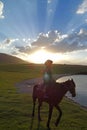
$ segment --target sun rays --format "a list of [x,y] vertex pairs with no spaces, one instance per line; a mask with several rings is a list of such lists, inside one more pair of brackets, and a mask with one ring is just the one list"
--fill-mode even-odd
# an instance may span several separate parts
[[[87,57],[87,53],[85,51],[87,48],[87,7],[87,2],[86,0],[74,1],[71,0],[66,3],[66,1],[60,0],[20,0],[1,2],[2,0],[0,2],[0,31],[1,29],[0,36],[0,50],[1,52],[10,54],[31,62],[36,63],[44,63],[44,61],[48,59],[52,59],[55,63],[60,63],[67,64],[65,63],[87,64],[87,61],[84,59]],[[81,52],[78,53],[79,50],[83,51],[84,56],[83,60],[83,56]]]
[[36,63],[43,63],[48,59],[50,59],[54,61],[54,63],[59,62],[62,60],[63,60],[64,56],[64,55],[56,53],[52,53],[47,51],[43,49],[42,49],[40,50],[39,50],[35,52],[30,55],[27,56],[27,61],[29,59],[31,62]]

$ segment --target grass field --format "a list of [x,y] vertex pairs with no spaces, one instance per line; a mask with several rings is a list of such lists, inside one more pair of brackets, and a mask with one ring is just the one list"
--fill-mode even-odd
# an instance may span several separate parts
[[[31,94],[18,93],[17,90],[17,88],[15,86],[16,83],[21,81],[25,79],[28,79],[37,77],[41,77],[41,71],[43,66],[42,65],[38,65],[18,64],[1,64],[0,67],[0,130],[47,130],[46,125],[48,113],[48,105],[45,103],[43,103],[43,106],[41,110],[41,116],[43,121],[39,124],[37,118],[37,104],[36,106],[36,110],[34,119],[33,121],[31,117],[32,109],[32,98]],[[56,109],[54,109],[51,122],[51,129],[54,130],[87,130],[87,110],[82,108],[78,105],[73,103],[66,99],[63,99],[60,105],[63,112],[63,115],[60,123],[58,127],[56,128],[54,124],[55,121],[58,113],[57,113]],[[87,72],[87,66],[75,66],[59,65],[55,65],[53,69],[55,70],[53,72],[57,74],[64,73],[70,73]]]

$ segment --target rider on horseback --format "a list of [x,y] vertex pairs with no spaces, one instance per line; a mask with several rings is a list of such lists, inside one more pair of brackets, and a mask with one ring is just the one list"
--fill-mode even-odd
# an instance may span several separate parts
[[44,86],[44,91],[47,93],[45,94],[49,93],[46,91],[51,88],[48,87],[52,86],[53,82],[54,84],[55,82],[52,76],[52,65],[53,61],[51,60],[47,60],[45,63],[45,67],[43,72],[43,76]]

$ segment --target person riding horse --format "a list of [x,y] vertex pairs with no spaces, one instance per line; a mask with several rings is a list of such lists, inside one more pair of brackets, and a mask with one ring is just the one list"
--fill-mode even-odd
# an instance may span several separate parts
[[53,83],[54,85],[56,81],[53,79],[52,72],[52,67],[53,61],[51,60],[46,60],[44,64],[45,64],[45,67],[43,71],[43,83],[44,89],[43,89],[47,96],[49,92],[51,86],[53,86]]
[[[72,94],[72,97],[75,97],[76,95],[76,91],[75,87],[76,87],[75,83],[72,78],[70,81],[70,79],[64,82],[60,83],[55,83],[57,82],[53,79],[51,70],[52,68],[52,63],[54,63],[50,60],[47,60],[45,63],[44,75],[43,76],[44,83],[43,85],[41,84],[42,85],[38,84],[34,85],[33,90],[32,96],[33,100],[33,106],[32,113],[32,117],[34,117],[35,113],[35,107],[37,98],[38,100],[38,121],[41,121],[40,110],[43,102],[45,102],[49,104],[49,112],[48,116],[47,125],[48,129],[50,129],[50,123],[53,110],[54,106],[59,112],[59,115],[56,120],[55,125],[55,126],[59,126],[58,125],[62,116],[62,111],[59,105],[59,104],[65,95],[68,91]],[[47,90],[43,91],[45,87],[45,89]]]

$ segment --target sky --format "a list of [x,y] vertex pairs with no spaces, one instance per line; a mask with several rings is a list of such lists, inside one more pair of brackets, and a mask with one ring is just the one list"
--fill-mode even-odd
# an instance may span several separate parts
[[48,59],[52,59],[54,63],[63,64],[72,64],[87,65],[87,0],[0,0],[0,53],[4,53],[12,55],[33,63],[43,63]]

